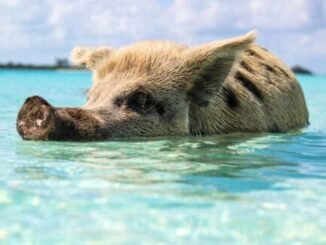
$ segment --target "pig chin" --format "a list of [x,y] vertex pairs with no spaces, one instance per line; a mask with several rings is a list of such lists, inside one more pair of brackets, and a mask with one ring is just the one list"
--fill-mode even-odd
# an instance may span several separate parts
[[76,108],[57,108],[48,103],[46,100],[38,96],[33,96],[26,99],[18,114],[16,123],[17,131],[23,139],[30,140],[51,140],[74,141],[99,140],[109,138],[110,136],[105,129],[103,123],[96,114],[84,109]]

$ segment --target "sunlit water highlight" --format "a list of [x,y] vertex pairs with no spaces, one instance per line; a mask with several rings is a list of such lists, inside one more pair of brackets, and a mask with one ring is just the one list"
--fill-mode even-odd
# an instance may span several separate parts
[[125,243],[129,244],[180,243],[202,244],[233,243],[263,244],[270,243],[294,243],[299,241],[311,244],[326,244],[326,80],[325,76],[300,76],[310,111],[310,127],[302,131],[287,134],[233,135],[198,137],[186,137],[122,140],[107,142],[79,143],[42,142],[22,141],[15,129],[16,115],[25,98],[31,95],[40,95],[56,106],[79,106],[85,102],[85,90],[90,86],[91,75],[85,72],[26,71],[11,71],[1,70],[0,76],[0,243],[19,244],[49,244]]

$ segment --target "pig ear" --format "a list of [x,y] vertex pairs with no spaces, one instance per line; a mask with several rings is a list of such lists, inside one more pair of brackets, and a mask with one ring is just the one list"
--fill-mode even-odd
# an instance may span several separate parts
[[91,70],[96,70],[103,62],[107,58],[113,53],[113,49],[112,48],[104,47],[97,48],[81,47],[76,47],[72,50],[71,54],[72,62],[75,65],[86,65],[87,68]]
[[189,73],[191,74],[191,82],[188,94],[193,103],[197,104],[199,106],[207,106],[214,96],[218,91],[228,75],[230,74],[232,68],[238,61],[241,54],[256,40],[256,32],[253,31],[243,36],[222,41],[214,42],[208,44],[195,47],[185,50],[186,62],[186,69],[190,69]]

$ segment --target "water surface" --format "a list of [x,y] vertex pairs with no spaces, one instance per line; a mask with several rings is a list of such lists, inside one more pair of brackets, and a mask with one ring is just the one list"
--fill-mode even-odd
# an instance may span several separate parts
[[165,243],[193,244],[240,243],[250,244],[293,243],[326,244],[326,236],[326,76],[300,76],[310,112],[310,126],[302,131],[285,134],[239,134],[218,136],[160,138],[88,143],[22,141],[15,129],[16,114],[26,98],[31,95],[40,95],[56,106],[81,106],[85,101],[84,91],[90,86],[91,75],[85,72],[35,71],[18,71],[0,70],[0,243],[17,244],[68,244],[109,243],[142,244]]

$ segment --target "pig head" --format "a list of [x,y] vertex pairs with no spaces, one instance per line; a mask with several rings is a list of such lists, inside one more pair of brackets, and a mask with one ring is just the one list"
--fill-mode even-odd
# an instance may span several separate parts
[[190,104],[194,103],[200,106],[207,106],[229,73],[238,56],[255,40],[255,34],[251,33],[245,36],[220,42],[214,42],[206,45],[190,48],[170,42],[158,41],[150,41],[138,43],[124,48],[115,49],[107,48],[75,48],[72,53],[73,63],[79,65],[83,64],[94,73],[93,84],[88,93],[87,104],[80,108],[57,108],[39,96],[28,97],[17,115],[17,129],[22,138],[36,140],[94,140],[109,139],[113,137],[189,135],[189,112]]

